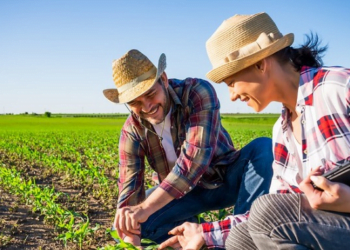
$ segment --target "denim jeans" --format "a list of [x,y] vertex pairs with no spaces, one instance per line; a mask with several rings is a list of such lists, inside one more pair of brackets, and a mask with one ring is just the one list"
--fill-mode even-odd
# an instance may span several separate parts
[[253,203],[248,221],[232,228],[226,241],[226,249],[253,250],[257,249],[302,250],[312,249],[317,250],[348,249],[350,245],[350,213],[344,213],[316,210],[311,208],[305,195],[297,194],[271,194],[260,197]]
[[249,210],[252,203],[256,198],[268,192],[272,176],[272,141],[268,138],[257,138],[241,149],[240,156],[227,168],[224,180],[224,184],[215,189],[205,189],[198,186],[181,198],[172,201],[149,217],[147,221],[141,224],[141,237],[149,239],[160,243],[169,237],[168,232],[173,228],[187,221],[196,222],[196,215],[209,210],[216,210],[229,207],[234,205],[234,213],[239,214],[244,213]]

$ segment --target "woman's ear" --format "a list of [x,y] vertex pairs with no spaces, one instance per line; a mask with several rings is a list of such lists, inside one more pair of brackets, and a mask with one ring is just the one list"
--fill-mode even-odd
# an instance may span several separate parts
[[266,58],[265,58],[261,60],[255,64],[255,68],[259,70],[260,72],[264,73],[266,70],[267,62]]

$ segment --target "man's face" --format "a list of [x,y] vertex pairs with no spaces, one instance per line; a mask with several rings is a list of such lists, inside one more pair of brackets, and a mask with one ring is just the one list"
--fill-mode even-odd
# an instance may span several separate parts
[[160,123],[164,120],[166,115],[169,110],[170,103],[168,91],[167,92],[168,84],[168,80],[164,72],[161,77],[147,92],[133,100],[127,103],[131,110],[138,116],[154,125]]

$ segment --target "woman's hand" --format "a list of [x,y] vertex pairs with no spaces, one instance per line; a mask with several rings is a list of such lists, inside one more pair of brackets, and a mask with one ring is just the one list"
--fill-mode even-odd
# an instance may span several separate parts
[[181,248],[185,250],[196,250],[200,249],[205,242],[201,232],[203,232],[202,227],[200,224],[186,222],[170,231],[169,230],[169,234],[176,235],[160,244],[159,249],[163,249],[169,246],[175,248]]
[[[304,192],[312,208],[316,209],[350,213],[350,187],[344,184],[327,180],[326,178],[320,175],[319,167],[315,169],[311,171],[309,175],[299,184],[299,188]],[[313,187],[312,183],[322,190],[322,191]]]

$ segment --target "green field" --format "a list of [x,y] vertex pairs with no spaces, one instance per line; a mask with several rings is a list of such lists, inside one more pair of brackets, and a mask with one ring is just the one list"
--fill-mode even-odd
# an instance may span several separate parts
[[[118,146],[119,132],[126,118],[125,116],[96,117],[51,116],[50,118],[38,115],[2,115],[0,121],[0,249],[41,249],[39,245],[53,246],[44,249],[118,249],[108,232],[114,216],[118,192],[117,184],[118,170]],[[253,139],[262,136],[271,137],[273,126],[279,115],[267,115],[248,114],[230,115],[226,114],[221,116],[223,125],[231,136],[236,147],[241,148]],[[151,171],[147,171],[146,182],[148,186],[152,186]],[[210,213],[209,218],[216,219],[221,216],[212,217]],[[37,237],[46,241],[38,241]],[[36,228],[46,228],[40,231]]]

